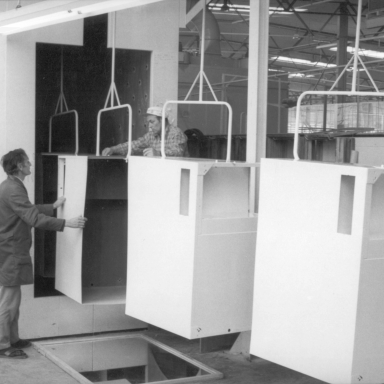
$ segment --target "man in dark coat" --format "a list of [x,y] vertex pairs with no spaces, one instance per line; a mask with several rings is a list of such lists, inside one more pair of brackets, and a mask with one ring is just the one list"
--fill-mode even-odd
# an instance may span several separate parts
[[54,209],[64,204],[65,198],[61,196],[55,203],[47,205],[34,205],[29,201],[27,191],[24,185],[24,178],[31,174],[30,168],[31,164],[27,155],[23,149],[16,149],[3,156],[1,163],[9,178],[0,184],[0,358],[24,358],[28,357],[22,349],[31,346],[30,341],[19,339],[18,328],[19,309],[21,301],[21,285],[33,284],[33,275],[32,262],[29,252],[32,243],[31,228],[34,227],[45,230],[63,231],[64,227],[83,228],[87,219],[81,216],[67,220],[52,217]]

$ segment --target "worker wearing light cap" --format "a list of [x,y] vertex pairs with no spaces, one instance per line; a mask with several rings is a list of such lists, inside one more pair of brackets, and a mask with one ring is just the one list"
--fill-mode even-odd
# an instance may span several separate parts
[[[162,106],[149,107],[147,111],[147,120],[149,132],[137,140],[132,141],[132,154],[137,154],[142,152],[144,156],[161,156],[161,141],[162,119]],[[169,113],[165,112],[165,156],[184,157],[188,156],[187,141],[187,136],[182,131],[182,130],[169,122]],[[119,155],[126,156],[128,152],[129,142],[127,142],[103,149],[102,156]]]

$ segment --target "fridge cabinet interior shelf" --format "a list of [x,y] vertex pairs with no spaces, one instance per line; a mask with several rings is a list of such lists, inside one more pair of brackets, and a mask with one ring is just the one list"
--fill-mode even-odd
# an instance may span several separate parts
[[125,303],[127,257],[126,253],[127,245],[127,162],[123,159],[98,157],[94,156],[59,156],[58,185],[59,195],[63,195],[67,198],[64,206],[58,209],[58,217],[70,218],[82,215],[88,219],[84,229],[76,229],[66,228],[64,232],[56,237],[56,289],[80,303],[85,304],[118,304]]

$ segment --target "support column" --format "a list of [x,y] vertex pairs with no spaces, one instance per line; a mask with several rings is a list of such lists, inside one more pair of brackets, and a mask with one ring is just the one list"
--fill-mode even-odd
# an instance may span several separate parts
[[[259,162],[261,158],[266,156],[267,111],[268,73],[268,50],[269,28],[269,1],[250,0],[250,16],[249,39],[248,91],[247,122],[247,154],[246,158],[247,162]],[[254,206],[250,206],[251,212],[257,211],[258,191],[257,172],[253,171],[250,188],[250,194],[255,196]]]
[[[340,15],[338,19],[338,32],[337,55],[337,66],[341,66],[337,69],[337,73],[336,78],[340,75],[344,68],[347,63],[347,57],[348,35],[348,16],[347,5],[341,2],[340,7]],[[345,72],[338,82],[337,87],[337,91],[345,91],[347,87],[347,72]],[[337,103],[345,103],[345,96],[341,95],[336,97]]]
[[[6,152],[6,141],[7,137],[6,124],[6,58],[7,40],[7,36],[3,35],[0,35],[0,159]],[[4,172],[0,171],[0,183],[7,177]]]

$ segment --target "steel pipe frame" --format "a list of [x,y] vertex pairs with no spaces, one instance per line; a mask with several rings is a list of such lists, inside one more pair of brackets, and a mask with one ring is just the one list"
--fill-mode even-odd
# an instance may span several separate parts
[[75,114],[75,133],[76,137],[75,144],[75,155],[78,155],[79,147],[79,139],[78,118],[78,114],[76,110],[67,110],[67,111],[56,113],[50,117],[49,124],[49,153],[51,153],[52,133],[52,122],[53,118],[73,113]]
[[232,128],[232,117],[233,115],[232,108],[229,103],[222,101],[197,101],[183,100],[181,101],[177,100],[172,101],[166,101],[163,107],[162,114],[162,121],[161,144],[161,156],[164,160],[166,158],[165,149],[165,114],[167,105],[172,104],[182,104],[205,105],[219,105],[226,106],[229,112],[228,117],[228,132],[227,147],[227,151],[226,162],[230,162],[231,150]]
[[[55,114],[50,117],[49,124],[49,153],[51,153],[52,133],[52,121],[54,117],[61,116],[71,113],[75,113],[75,136],[76,134],[75,143],[75,155],[78,155],[79,146],[78,114],[76,110],[69,110],[67,104],[63,90],[63,46],[61,52],[61,73],[60,90],[60,94],[56,105]],[[60,106],[60,112],[58,112]],[[64,107],[66,109],[63,111]]]
[[[132,138],[132,109],[130,105],[128,104],[118,104],[120,105],[104,108],[100,110],[99,110],[97,118],[97,135],[96,152],[96,156],[100,156],[100,119],[101,115],[103,112],[115,110],[123,108],[127,108],[129,117],[128,118],[128,142],[131,144]],[[128,151],[126,158],[128,159],[128,158],[131,154],[131,145],[130,146],[129,144]]]

